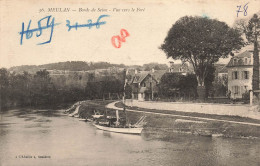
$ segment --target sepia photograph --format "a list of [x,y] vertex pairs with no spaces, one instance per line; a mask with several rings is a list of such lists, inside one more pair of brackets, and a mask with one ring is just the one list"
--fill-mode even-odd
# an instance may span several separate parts
[[0,0],[0,166],[260,166],[260,66],[259,62],[260,40],[260,0],[116,0],[37,0]]

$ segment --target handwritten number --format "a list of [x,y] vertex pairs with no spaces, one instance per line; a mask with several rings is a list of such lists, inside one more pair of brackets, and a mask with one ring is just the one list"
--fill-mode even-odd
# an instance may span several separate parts
[[[121,46],[121,42],[125,42],[127,40],[125,38],[131,35],[129,33],[127,30],[123,29],[121,29],[120,33],[120,37],[119,35],[115,36],[112,37],[111,40],[112,45],[116,48],[120,48]],[[116,43],[117,40],[117,45]]]
[[97,28],[95,29],[99,29],[101,25],[107,24],[106,23],[106,21],[100,21],[101,19],[105,17],[109,17],[109,15],[100,15],[98,19],[97,18],[97,22],[93,23],[91,19],[90,18],[87,22],[89,23],[85,24],[78,24],[76,21],[75,25],[70,25],[70,21],[68,20],[66,20],[67,24],[65,25],[68,27],[68,31],[69,31],[73,28],[75,28],[77,30],[79,28],[84,27],[88,27],[90,29],[94,26]]
[[123,29],[122,28],[120,32],[121,36],[121,41],[124,42],[125,42],[125,38],[129,36],[129,34],[127,30]]
[[[22,22],[22,29],[20,33],[19,31],[20,37],[20,46],[21,44],[22,46],[24,37],[27,39],[28,39],[32,38],[34,33],[36,34],[36,37],[40,37],[43,33],[43,30],[48,29],[50,29],[50,37],[48,41],[41,43],[36,44],[39,45],[46,44],[51,42],[54,29],[54,26],[61,24],[59,23],[55,23],[55,18],[50,15],[39,20],[37,24],[38,26],[37,28],[31,29],[31,20],[28,22],[27,29],[25,29],[25,24],[26,23]],[[109,15],[100,15],[97,20],[97,21],[93,23],[91,19],[87,20],[87,24],[80,24],[77,22],[73,25],[72,26],[69,20],[66,20],[66,26],[68,27],[68,31],[71,31],[71,29],[75,28],[76,31],[78,28],[87,27],[90,29],[94,26],[97,29],[99,29],[101,25],[105,25],[106,23],[107,22],[100,19],[103,19],[105,17],[109,17]],[[124,32],[122,31],[121,34],[120,41],[122,37],[124,42],[125,39],[123,39],[129,35],[128,31]],[[42,24],[43,21],[47,21],[43,23]],[[46,26],[45,24],[46,22]]]
[[[24,34],[26,35],[26,39],[30,39],[33,35],[34,32],[39,32],[37,33],[36,33],[36,37],[40,37],[42,35],[42,31],[43,29],[47,29],[51,28],[51,30],[50,37],[48,41],[42,43],[38,43],[38,45],[46,44],[51,42],[54,26],[59,25],[54,23],[55,19],[53,16],[52,20],[50,24],[50,20],[52,16],[51,15],[46,17],[45,17],[39,20],[38,23],[38,28],[32,29],[30,28],[31,24],[31,19],[29,22],[27,28],[27,30],[25,30],[24,26],[25,26],[23,21],[22,26],[22,31],[18,33],[21,35],[20,44],[21,45],[23,44],[23,40]],[[41,22],[46,20],[47,18],[46,25],[44,26],[42,26]]]
[[[113,36],[111,39],[112,45],[116,48],[120,48],[121,46],[121,38],[118,34],[117,36]],[[116,40],[117,42],[119,44],[116,44]]]
[[247,12],[248,6],[247,7],[248,2],[244,7],[244,16],[247,16]]
[[239,8],[237,11],[237,18],[239,13],[240,12],[244,12],[240,10],[241,9],[241,5],[236,7]]
[[249,2],[245,4],[243,8],[243,10],[239,10],[241,9],[241,5],[236,7],[238,8],[237,12],[237,18],[240,12],[244,12],[244,16],[247,16],[247,12],[248,6],[246,6],[250,3]]

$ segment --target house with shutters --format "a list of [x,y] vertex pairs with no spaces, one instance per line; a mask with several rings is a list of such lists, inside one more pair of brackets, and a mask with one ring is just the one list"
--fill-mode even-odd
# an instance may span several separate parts
[[228,91],[230,95],[230,98],[235,99],[242,98],[242,95],[250,90],[252,90],[252,84],[253,64],[253,51],[249,50],[246,50],[238,54],[231,58],[227,66],[226,65],[228,72]]
[[152,100],[157,97],[158,91],[158,85],[162,76],[166,71],[164,70],[156,70],[158,71],[153,70],[151,71],[135,71],[134,75],[133,75],[131,80],[128,83],[131,85],[132,89],[132,99],[135,99],[141,101],[148,100]]

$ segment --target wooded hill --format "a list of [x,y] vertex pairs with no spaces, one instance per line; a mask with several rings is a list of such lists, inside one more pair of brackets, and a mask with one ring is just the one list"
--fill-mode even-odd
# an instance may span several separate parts
[[93,62],[75,61],[66,61],[68,62],[63,62],[53,63],[41,65],[29,65],[15,66],[8,69],[9,71],[13,71],[17,73],[22,73],[20,72],[26,71],[30,73],[35,73],[40,70],[44,69],[49,70],[60,70],[79,71],[86,71],[98,69],[107,69],[110,67],[128,68],[132,68],[144,70],[150,70],[153,68],[155,68],[157,70],[163,70],[167,69],[167,65],[165,64],[152,63],[144,64],[143,66],[135,65],[131,66],[127,66],[123,64],[113,64],[106,62]]

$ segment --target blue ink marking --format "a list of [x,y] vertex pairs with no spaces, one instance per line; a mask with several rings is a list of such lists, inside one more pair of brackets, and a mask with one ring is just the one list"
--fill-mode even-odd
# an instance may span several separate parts
[[240,12],[244,12],[244,16],[247,16],[247,12],[248,6],[246,6],[250,3],[249,2],[245,4],[243,8],[243,10],[239,10],[241,9],[241,5],[236,7],[240,9],[237,10],[237,18]]
[[94,26],[96,26],[96,29],[99,29],[101,25],[107,24],[106,23],[106,21],[104,21],[100,22],[101,19],[105,17],[109,17],[109,15],[100,15],[98,19],[97,18],[97,22],[94,23],[93,24],[91,19],[89,19],[87,24],[78,24],[78,22],[75,23],[75,25],[70,25],[70,21],[68,20],[66,20],[67,24],[65,25],[68,27],[68,31],[69,31],[73,28],[75,28],[77,30],[79,28],[84,27],[88,27],[90,29]]
[[[55,25],[54,21],[55,23],[55,18],[53,17],[50,23],[50,20],[52,16],[50,15],[51,16],[47,16],[43,18],[38,21],[38,28],[32,29],[30,29],[31,21],[30,19],[29,23],[27,27],[27,29],[25,32],[24,25],[24,21],[22,24],[22,31],[18,33],[21,35],[20,44],[21,46],[23,43],[23,37],[25,33],[26,35],[26,39],[30,39],[33,35],[34,32],[37,32],[39,33],[36,33],[36,37],[40,37],[42,34],[42,30],[46,29],[51,28],[51,30],[50,37],[48,41],[42,43],[38,43],[37,45],[41,45],[46,44],[51,42],[54,28],[54,26],[58,25],[61,23],[56,23]],[[45,20],[47,19],[46,26],[42,26],[41,22]]]

